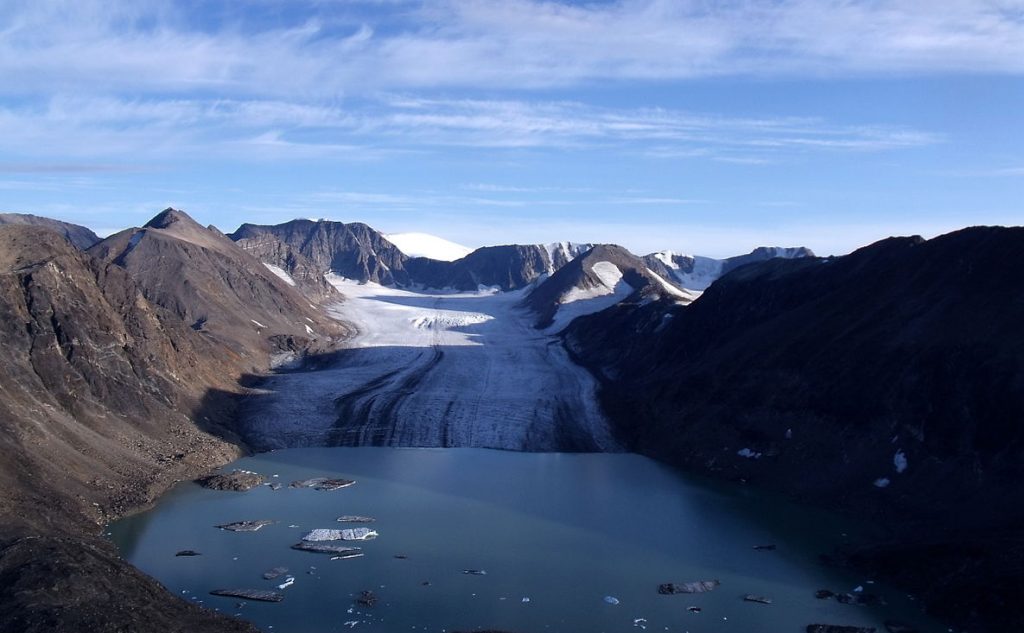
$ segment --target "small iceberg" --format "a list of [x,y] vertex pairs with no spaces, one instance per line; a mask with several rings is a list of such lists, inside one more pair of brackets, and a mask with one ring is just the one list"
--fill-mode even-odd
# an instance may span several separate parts
[[603,599],[604,602],[610,605],[617,605],[620,603],[619,599],[609,595],[610,596],[605,596]]
[[710,580],[708,581],[699,581],[679,583],[664,583],[658,586],[658,593],[664,595],[702,593],[712,591],[720,585],[719,580]]
[[374,530],[364,527],[359,528],[333,529],[320,528],[312,530],[302,537],[302,541],[312,542],[331,541],[342,540],[346,541],[363,540],[371,540],[377,537],[378,533]]
[[281,602],[284,596],[280,593],[272,591],[252,589],[217,589],[210,592],[211,595],[227,597],[240,598],[250,600],[268,602]]
[[337,518],[337,522],[350,523],[371,523],[376,521],[376,519],[372,517],[361,516],[357,515],[344,515]]
[[361,549],[325,543],[304,541],[292,546],[292,549],[317,553],[321,553],[332,554],[339,558],[350,558],[364,555]]
[[281,584],[276,587],[280,590],[284,590],[294,584],[295,580],[294,576],[289,575],[282,584]]
[[354,485],[356,482],[352,480],[340,478],[334,479],[323,477],[304,480],[293,481],[290,485],[291,488],[310,488],[320,491],[331,491],[336,490]]
[[257,520],[253,521],[240,521],[214,526],[215,527],[224,530],[238,532],[253,532],[257,531],[263,527],[274,523],[274,521],[268,520]]

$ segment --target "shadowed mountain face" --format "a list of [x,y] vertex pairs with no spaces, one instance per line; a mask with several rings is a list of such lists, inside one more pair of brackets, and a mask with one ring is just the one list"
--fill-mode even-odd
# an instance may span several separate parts
[[1024,249],[1024,228],[971,228],[925,242],[919,238],[888,239],[841,258],[777,260],[739,268],[718,281],[690,306],[626,305],[575,322],[566,335],[568,346],[604,379],[602,399],[624,442],[638,451],[693,470],[785,490],[805,499],[872,516],[889,530],[889,543],[855,553],[861,565],[903,578],[944,614],[981,630],[1009,630],[1023,619],[1024,491],[1024,331],[1024,283],[1011,267]]
[[0,213],[0,225],[6,225],[11,224],[20,225],[37,226],[55,231],[61,235],[77,248],[83,251],[101,240],[93,231],[85,227],[44,217],[27,214]]
[[108,238],[88,251],[92,256],[126,269],[148,300],[168,310],[196,330],[207,334],[243,359],[243,363],[256,370],[264,369],[266,352],[288,356],[308,351],[318,351],[329,348],[335,339],[348,333],[345,327],[324,315],[296,290],[217,230],[203,227],[182,212],[168,208],[141,229],[129,229]]

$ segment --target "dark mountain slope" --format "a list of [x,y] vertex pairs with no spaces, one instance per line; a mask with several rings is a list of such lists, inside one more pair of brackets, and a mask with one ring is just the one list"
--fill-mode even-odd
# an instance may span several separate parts
[[841,258],[776,260],[740,268],[713,284],[697,302],[685,307],[627,305],[579,320],[568,330],[567,345],[605,379],[602,397],[624,440],[637,450],[688,469],[784,490],[798,497],[870,517],[890,531],[885,544],[871,543],[854,557],[860,564],[898,577],[924,597],[935,610],[975,631],[1016,630],[1024,621],[1024,401],[1024,282],[1012,266],[1024,251],[1024,229],[978,227],[924,241],[919,238],[888,239]]
[[0,213],[0,225],[13,224],[36,226],[49,229],[57,232],[62,235],[78,249],[85,250],[101,240],[92,230],[86,227],[44,217],[28,214]]
[[229,237],[260,261],[279,266],[298,280],[321,279],[324,273],[331,271],[347,278],[384,284],[408,285],[411,281],[404,265],[408,258],[381,234],[365,224],[302,220],[296,220],[273,226],[244,224]]
[[310,304],[307,299],[221,233],[201,226],[183,212],[168,208],[140,229],[129,229],[108,238],[89,250],[89,254],[127,270],[148,300],[168,310],[195,329],[207,334],[240,357],[253,369],[264,370],[266,352],[285,355],[330,348],[333,340],[348,333],[343,327]]
[[120,560],[111,545],[97,536],[97,524],[148,502],[177,479],[189,479],[238,455],[238,449],[202,431],[228,422],[231,402],[208,397],[210,388],[231,392],[240,373],[221,348],[145,297],[125,270],[80,253],[55,232],[37,227],[0,226],[0,341],[5,352],[0,362],[0,573],[0,631],[153,630],[243,631],[251,628],[186,604]]
[[591,294],[600,299],[614,302],[636,292],[648,297],[670,296],[681,301],[690,301],[694,297],[651,271],[642,260],[620,246],[612,245],[597,245],[566,264],[530,292],[524,303],[538,315],[537,327],[546,327],[551,325],[560,309],[576,295],[583,297]]

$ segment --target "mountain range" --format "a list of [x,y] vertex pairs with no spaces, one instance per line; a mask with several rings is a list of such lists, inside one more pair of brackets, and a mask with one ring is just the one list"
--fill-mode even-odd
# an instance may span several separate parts
[[[441,249],[446,260],[407,255],[381,233],[362,223],[345,223],[323,220],[295,220],[274,226],[245,224],[228,236],[241,247],[268,265],[285,272],[300,285],[322,287],[324,271],[362,282],[442,290],[475,291],[482,287],[495,287],[504,291],[520,289],[548,277],[596,245],[565,242],[531,245],[503,245],[482,247],[457,256],[463,248],[449,243]],[[634,259],[629,266],[652,273],[675,287],[699,291],[723,274],[743,265],[776,257],[792,258],[814,256],[808,248],[759,247],[749,254],[721,260],[697,256],[679,255],[666,251]],[[399,239],[420,250],[423,243],[437,247],[437,238],[416,233],[410,238],[400,234]]]
[[198,631],[252,630],[184,603],[123,562],[97,534],[97,525],[150,502],[176,479],[192,478],[244,452],[236,426],[238,407],[262,374],[309,359],[330,362],[356,327],[328,316],[326,307],[346,299],[325,279],[326,272],[361,283],[444,291],[517,293],[537,329],[564,348],[600,381],[600,401],[621,445],[690,471],[784,492],[805,501],[866,516],[888,528],[885,537],[833,555],[832,559],[898,580],[944,616],[971,631],[1012,631],[1024,618],[1024,553],[1022,495],[1024,392],[1024,286],[1010,265],[1024,249],[1024,228],[976,227],[933,239],[891,238],[842,257],[818,258],[805,248],[763,248],[724,261],[663,251],[640,257],[614,245],[511,245],[480,248],[449,261],[411,257],[367,224],[298,220],[274,226],[245,224],[229,236],[168,208],[145,225],[101,239],[63,223],[23,216],[0,223],[0,337],[9,353],[0,364],[0,415],[4,459],[0,466],[0,584],[10,589],[0,601],[0,631],[86,630],[109,631],[157,626]]

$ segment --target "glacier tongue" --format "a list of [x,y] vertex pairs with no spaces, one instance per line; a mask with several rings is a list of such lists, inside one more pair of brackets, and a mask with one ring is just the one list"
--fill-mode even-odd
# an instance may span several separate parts
[[246,440],[259,449],[323,445],[462,446],[541,451],[620,450],[596,401],[596,383],[586,370],[572,362],[559,340],[532,327],[532,315],[519,306],[524,292],[430,294],[405,291],[333,277],[329,279],[347,299],[331,308],[332,315],[354,324],[360,333],[327,369],[280,373],[267,379],[242,416]]

